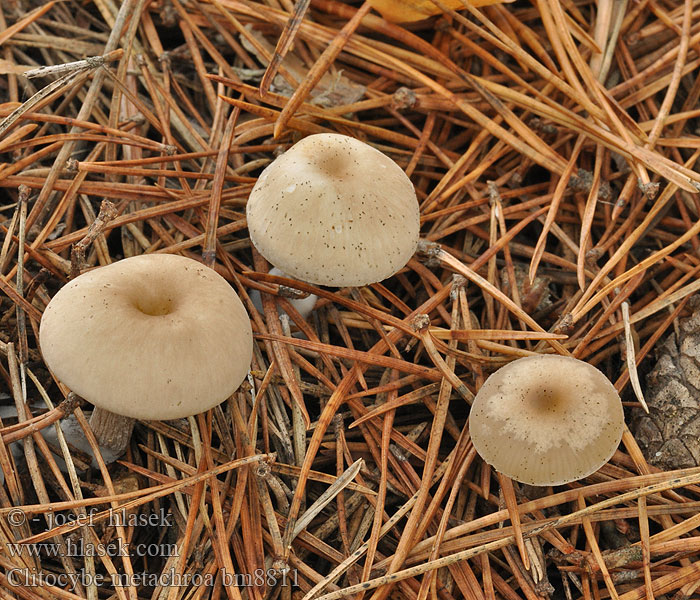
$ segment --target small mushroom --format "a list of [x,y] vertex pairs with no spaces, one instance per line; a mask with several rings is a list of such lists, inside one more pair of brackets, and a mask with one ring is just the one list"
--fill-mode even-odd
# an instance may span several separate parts
[[419,233],[419,209],[413,185],[402,169],[391,159],[371,146],[348,136],[326,133],[309,136],[297,143],[267,167],[260,176],[250,195],[247,205],[247,219],[251,240],[260,253],[270,262],[289,276],[310,283],[339,287],[364,285],[386,279],[402,268],[416,251]]
[[582,478],[596,471],[609,460],[620,443],[624,428],[624,415],[621,401],[613,385],[598,369],[578,359],[563,356],[537,355],[515,360],[492,374],[481,387],[474,400],[469,418],[471,438],[475,448],[484,460],[502,473],[521,482],[537,486],[559,485]]
[[154,254],[133,257],[81,274],[58,291],[44,311],[40,326],[40,348],[45,361],[56,377],[77,394],[95,405],[90,424],[101,446],[108,448],[111,454],[119,456],[128,444],[134,419],[165,420],[190,416],[217,406],[237,389],[247,374],[252,356],[252,333],[248,316],[239,298],[227,281],[213,270],[192,259],[179,256]]

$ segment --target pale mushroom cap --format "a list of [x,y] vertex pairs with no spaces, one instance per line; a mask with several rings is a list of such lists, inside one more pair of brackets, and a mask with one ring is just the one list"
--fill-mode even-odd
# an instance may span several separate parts
[[384,280],[402,268],[416,251],[419,233],[419,209],[414,188],[404,171],[391,159],[372,147],[353,138],[338,134],[315,134],[301,140],[267,167],[260,176],[250,195],[247,206],[247,219],[251,240],[260,253],[270,262],[290,276],[310,283],[333,286],[359,286]]
[[97,406],[112,412],[140,419],[175,419],[199,413],[218,405],[237,389],[249,370],[252,354],[252,333],[249,318],[238,296],[228,283],[213,270],[194,260],[174,255],[144,255],[126,259],[85,273],[66,284],[52,299],[43,314],[40,327],[40,346],[45,361],[56,377],[77,394]]
[[577,359],[561,356],[539,355],[515,360],[492,374],[482,386],[473,403],[469,417],[471,437],[475,448],[484,460],[505,475],[522,482],[538,486],[558,485],[582,478],[596,471],[610,459],[620,442],[624,428],[624,415],[620,398],[610,381],[594,367]]

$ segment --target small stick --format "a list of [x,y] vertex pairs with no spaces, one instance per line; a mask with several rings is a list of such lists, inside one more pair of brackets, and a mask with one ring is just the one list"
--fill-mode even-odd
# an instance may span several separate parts
[[[450,359],[450,365],[444,362],[433,346],[432,350],[437,356],[429,356],[438,365],[437,358],[442,364],[443,378],[434,414],[422,478],[418,491],[416,504],[411,511],[394,554],[391,558],[387,571],[389,575],[401,569],[412,547],[414,541],[422,538],[428,523],[431,519],[424,519],[426,514],[430,514],[431,505],[428,500],[430,491],[430,480],[435,472],[438,462],[438,453],[449,411],[450,397],[450,386],[455,388],[468,401],[472,399],[468,390],[454,374],[454,359]],[[421,338],[427,350],[426,339],[430,320],[426,314],[417,314],[412,321],[416,331],[425,331],[425,336]],[[372,600],[384,600],[391,592],[392,586],[388,585],[373,593]],[[458,326],[458,303],[456,294],[453,295],[452,326]],[[457,290],[461,282],[454,279],[451,286],[452,291]],[[464,388],[470,396],[466,397],[460,387]],[[432,340],[427,344],[432,345]]]
[[286,25],[284,30],[279,38],[273,55],[262,77],[259,88],[260,94],[263,98],[266,96],[272,82],[285,56],[293,44],[298,31],[302,24],[304,17],[310,5],[310,0],[298,0],[294,7],[294,13],[290,18]]
[[2,436],[2,443],[6,445],[20,440],[35,433],[70,415],[79,402],[79,398],[72,393],[55,408],[41,415],[36,416],[31,419],[0,429],[0,433],[5,432]]
[[[28,199],[30,191],[27,186],[20,185],[18,189],[19,216],[18,239],[18,257],[16,286],[17,292],[20,297],[24,297],[24,259],[27,209]],[[26,328],[26,315],[21,304],[16,304],[16,310],[19,350],[19,362],[22,396],[24,402],[28,401],[27,400],[26,369],[28,357],[27,335]]]
[[299,85],[290,99],[279,115],[274,127],[274,137],[278,138],[281,134],[289,119],[303,102],[308,94],[318,82],[331,64],[340,53],[352,34],[371,9],[371,4],[366,0],[327,47],[309,71],[303,82]]
[[217,159],[208,213],[205,233],[203,253],[203,261],[206,266],[213,267],[216,257],[217,228],[225,175],[228,162],[229,152],[240,111],[239,107],[234,107],[226,124]]
[[50,75],[62,75],[68,73],[74,73],[87,70],[93,70],[100,67],[106,63],[121,59],[124,50],[120,48],[100,56],[93,56],[82,60],[50,66],[44,66],[24,72],[24,76],[30,79]]
[[103,200],[97,217],[89,227],[85,237],[71,247],[71,280],[79,275],[85,267],[85,253],[89,245],[102,233],[107,223],[115,218],[118,214],[117,208],[108,200]]
[[640,540],[642,555],[646,596],[647,600],[654,600],[652,585],[652,579],[650,567],[651,560],[649,536],[649,526],[646,497],[640,497],[638,501]]
[[[607,588],[613,600],[620,600],[601,552],[589,518],[582,514],[582,522],[586,537],[604,580]],[[582,512],[586,510],[586,505],[583,497],[579,495],[578,502],[579,510]]]
[[[300,471],[299,483],[292,500],[289,511],[288,520],[284,535],[285,545],[285,552],[288,556],[291,551],[291,535],[300,510],[305,484],[310,472],[313,461],[320,447],[324,435],[333,417],[356,381],[358,373],[364,368],[357,362],[343,378],[325,405],[308,444],[306,455]],[[412,316],[432,310],[442,302],[449,293],[451,286],[444,286],[418,307]],[[372,348],[371,353],[383,352],[388,349],[382,339]],[[402,332],[397,329],[388,334],[390,339],[395,343]]]
[[526,570],[530,571],[530,565],[529,556],[524,543],[520,519],[518,511],[518,507],[512,480],[507,476],[497,471],[498,478],[511,522],[513,526],[513,532],[520,555],[521,559]]
[[4,133],[14,125],[22,116],[36,108],[41,101],[48,97],[56,91],[73,84],[78,76],[84,73],[84,71],[73,71],[65,74],[45,87],[39,90],[5,118],[4,120],[0,121],[0,139],[3,137]]
[[[304,413],[299,403],[295,401],[292,404],[292,438],[295,456],[296,466],[301,466],[306,448],[306,430],[309,424],[305,422]],[[289,316],[283,313],[279,317],[280,325],[285,336],[292,337]],[[300,371],[298,367],[292,364],[290,359],[289,367],[296,383],[301,381]]]
[[[19,119],[25,114],[34,109],[43,100],[47,98],[56,91],[73,84],[79,76],[85,74],[81,82],[87,77],[88,72],[105,64],[106,60],[102,60],[99,64],[90,63],[91,66],[86,66],[82,68],[59,71],[63,73],[59,78],[38,91],[28,99],[19,107],[7,116],[4,120],[0,122],[0,138],[2,138],[5,131],[9,129]],[[115,51],[118,55],[113,56],[111,60],[119,58],[123,52],[121,49]],[[82,62],[95,61],[98,57],[93,57]],[[45,69],[51,69],[55,67],[44,67],[35,71]]]
[[473,395],[466,386],[455,374],[453,369],[446,363],[437,350],[430,334],[429,329],[430,320],[427,315],[418,315],[413,322],[416,332],[420,338],[431,360],[454,389],[470,404],[473,400]]

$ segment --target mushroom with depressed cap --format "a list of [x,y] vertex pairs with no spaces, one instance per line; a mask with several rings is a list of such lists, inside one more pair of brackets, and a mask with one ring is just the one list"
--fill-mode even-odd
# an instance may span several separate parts
[[419,233],[419,209],[414,187],[402,169],[391,159],[371,146],[353,138],[339,134],[323,133],[308,136],[294,145],[264,169],[251,193],[247,205],[247,221],[251,240],[260,253],[271,263],[289,276],[309,283],[339,287],[365,285],[386,279],[402,268],[416,251]]
[[39,341],[44,360],[56,377],[77,394],[96,406],[89,422],[99,442],[118,455],[126,448],[134,419],[163,420],[192,416],[218,405],[237,389],[248,372],[252,356],[252,333],[249,318],[238,296],[225,279],[213,270],[192,259],[174,255],[153,254],[129,258],[83,273],[59,290],[44,311],[40,325]]
[[620,398],[612,383],[597,369],[584,361],[564,356],[538,355],[517,359],[492,374],[481,387],[474,400],[469,417],[470,435],[475,448],[482,458],[500,472],[523,483],[540,486],[559,485],[585,477],[602,467],[611,457],[620,443],[624,428],[624,415]]

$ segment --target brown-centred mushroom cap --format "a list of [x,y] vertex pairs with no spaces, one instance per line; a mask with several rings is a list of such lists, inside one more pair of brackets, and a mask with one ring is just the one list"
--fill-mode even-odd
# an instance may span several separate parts
[[522,482],[537,486],[558,485],[582,478],[596,471],[609,460],[620,443],[624,428],[624,415],[620,398],[612,384],[599,370],[587,363],[571,357],[544,355],[536,355],[515,360],[492,374],[481,387],[472,406],[469,419],[471,437],[475,448],[484,460],[505,475]]
[[309,136],[297,143],[267,167],[260,176],[250,195],[247,206],[247,219],[251,240],[260,253],[271,263],[290,276],[311,283],[332,286],[358,286],[380,281],[391,276],[406,264],[416,250],[419,233],[419,209],[414,188],[406,174],[394,161],[371,146],[348,136],[322,133]]
[[125,259],[81,274],[58,291],[45,310],[40,323],[40,348],[46,363],[60,381],[91,403],[113,413],[146,420],[168,420],[200,413],[222,402],[237,389],[249,370],[252,354],[252,333],[249,318],[238,296],[225,279],[213,270],[192,259],[173,255],[144,255]]

